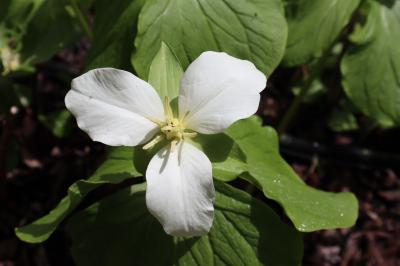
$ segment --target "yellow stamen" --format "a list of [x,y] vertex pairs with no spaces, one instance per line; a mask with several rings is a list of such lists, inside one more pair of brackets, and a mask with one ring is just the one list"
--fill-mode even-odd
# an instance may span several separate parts
[[164,136],[162,135],[158,135],[155,137],[149,142],[143,146],[143,150],[151,149],[152,148],[157,144],[164,139]]
[[154,118],[147,117],[147,119],[161,127],[164,123],[164,122],[158,119]]
[[183,135],[184,138],[192,138],[196,137],[198,133],[196,132],[184,132]]
[[164,112],[166,116],[167,119],[172,119],[173,117],[173,113],[169,103],[169,99],[168,96],[165,96],[164,99]]

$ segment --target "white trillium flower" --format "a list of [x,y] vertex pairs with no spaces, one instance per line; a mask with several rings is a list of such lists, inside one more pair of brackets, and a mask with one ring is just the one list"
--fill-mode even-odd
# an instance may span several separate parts
[[168,140],[169,144],[155,154],[147,167],[146,176],[147,183],[146,200],[148,209],[159,221],[168,234],[176,236],[198,236],[207,233],[212,225],[214,209],[213,204],[215,193],[213,183],[211,162],[205,154],[186,140],[200,134],[214,134],[222,132],[237,120],[249,117],[257,111],[261,92],[266,87],[266,76],[250,62],[232,57],[224,53],[212,52],[204,52],[188,67],[181,80],[178,102],[179,115],[175,118],[167,99],[162,101],[156,91],[151,85],[126,71],[110,68],[103,68],[92,70],[72,80],[72,88],[65,97],[65,105],[75,115],[79,127],[90,135],[91,139],[113,146],[133,146],[145,144],[143,148],[149,149],[162,140]]

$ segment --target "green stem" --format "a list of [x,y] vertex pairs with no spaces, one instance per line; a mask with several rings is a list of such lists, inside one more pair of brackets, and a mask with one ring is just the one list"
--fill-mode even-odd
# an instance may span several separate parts
[[73,9],[76,14],[81,25],[82,30],[86,33],[87,37],[91,40],[93,39],[93,35],[90,26],[89,28],[89,24],[86,18],[79,7],[76,2],[76,0],[69,0],[71,4]]
[[285,133],[289,128],[292,121],[295,117],[304,99],[311,87],[312,82],[314,79],[315,75],[311,74],[306,79],[301,89],[300,93],[299,93],[291,104],[288,110],[285,114],[278,127],[278,133],[281,135]]
[[293,119],[295,118],[304,99],[311,87],[312,83],[317,76],[321,73],[324,62],[327,55],[332,48],[332,47],[327,50],[324,55],[317,60],[314,64],[308,66],[304,65],[302,69],[303,71],[303,77],[305,78],[299,95],[297,95],[282,119],[278,127],[278,131],[279,135],[286,133],[290,127]]

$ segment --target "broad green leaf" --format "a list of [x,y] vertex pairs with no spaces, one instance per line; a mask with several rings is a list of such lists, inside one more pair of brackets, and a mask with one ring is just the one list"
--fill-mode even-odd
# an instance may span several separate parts
[[[213,176],[217,179],[226,182],[231,181],[237,178],[238,176],[247,171],[247,165],[245,161],[245,156],[240,149],[237,144],[234,143],[229,153],[229,156],[222,161],[216,161],[212,162],[213,170]],[[219,146],[214,146],[217,147]]]
[[225,182],[234,180],[236,178],[241,174],[247,171],[247,165],[245,162],[245,155],[241,151],[238,146],[234,143],[232,139],[225,134],[216,134],[212,135],[199,135],[193,139],[192,145],[193,144],[205,153],[212,163],[213,171],[212,169],[214,178],[218,179]]
[[355,222],[358,212],[358,204],[356,199],[353,194],[345,192],[343,193],[333,193],[321,191],[306,185],[282,158],[279,153],[278,138],[274,129],[270,127],[261,127],[260,123],[253,118],[241,120],[228,129],[226,133],[237,143],[246,156],[248,167],[248,174],[241,176],[252,182],[264,192],[265,196],[280,203],[288,216],[292,221],[297,229],[301,231],[308,232],[323,229],[339,228],[352,226]]
[[365,9],[366,15],[366,23],[362,25],[358,25],[351,36],[351,40],[354,44],[347,52],[342,60],[341,67],[343,78],[342,82],[347,95],[356,106],[366,115],[374,119],[383,126],[389,126],[400,125],[400,44],[400,0],[394,0],[392,1],[366,1]]
[[68,190],[68,195],[60,201],[60,203],[48,214],[30,224],[22,227],[16,228],[16,234],[18,238],[26,242],[33,243],[37,243],[45,241],[54,231],[57,227],[79,204],[88,193],[103,184],[110,183],[114,184],[119,183],[128,178],[137,176],[141,176],[132,163],[132,159],[134,155],[132,148],[118,148],[111,152],[108,158],[90,178],[86,180],[80,180],[71,185]]
[[287,28],[283,13],[283,6],[280,0],[195,0],[191,1],[183,0],[147,0],[140,14],[138,24],[138,34],[135,40],[136,52],[132,58],[133,65],[140,77],[147,78],[151,62],[159,49],[162,41],[167,44],[178,58],[184,69],[203,52],[209,50],[226,52],[233,56],[252,61],[263,72],[270,74],[279,63],[283,55],[286,41]]
[[69,230],[72,237],[72,252],[78,266],[93,265],[101,266],[116,265],[120,266],[141,265],[277,265],[300,265],[302,254],[302,246],[300,234],[281,222],[278,216],[266,205],[244,192],[222,183],[215,182],[216,192],[214,223],[210,233],[202,237],[190,238],[178,238],[169,236],[165,233],[157,220],[151,216],[146,207],[145,198],[145,184],[137,185],[119,192],[93,205],[72,217],[68,225]]
[[95,14],[96,14],[93,27],[93,40],[89,52],[87,69],[91,69],[103,67],[113,67],[128,70],[132,69],[130,61],[130,57],[134,49],[134,46],[132,42],[136,33],[138,15],[145,1],[146,0],[127,0],[113,1],[111,5],[110,0],[97,0],[94,6]]
[[314,58],[318,58],[322,56],[326,50],[330,48],[342,30],[348,23],[355,9],[359,6],[360,0],[320,0],[316,1],[302,0],[285,0],[286,17],[288,22],[288,37],[286,51],[284,57],[284,64],[291,66],[307,63]]
[[168,97],[171,101],[176,98],[179,94],[180,83],[183,72],[182,68],[179,62],[175,56],[166,44],[162,42],[160,48],[158,52],[154,58],[150,66],[148,81],[157,91],[161,99]]

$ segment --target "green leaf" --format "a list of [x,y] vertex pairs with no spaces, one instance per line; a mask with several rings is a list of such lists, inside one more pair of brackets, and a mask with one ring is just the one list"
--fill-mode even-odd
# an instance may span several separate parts
[[213,176],[217,179],[226,182],[231,181],[237,178],[243,173],[247,171],[248,167],[245,161],[245,156],[240,149],[237,144],[234,143],[231,149],[228,157],[223,161],[215,161],[212,163],[213,169]]
[[320,0],[316,1],[302,0],[285,0],[286,17],[288,21],[288,38],[286,51],[284,57],[284,64],[291,66],[302,64],[310,62],[314,58],[319,58],[331,47],[343,29],[348,23],[355,9],[359,6],[360,0]]
[[43,4],[44,0],[4,0],[0,2],[0,36],[3,38],[0,38],[0,47],[4,44],[5,38],[9,38],[11,37],[17,39],[25,33],[27,25],[35,14],[38,8]]
[[175,56],[166,44],[162,42],[160,49],[154,58],[150,66],[148,82],[155,88],[159,95],[162,100],[167,96],[171,101],[178,97],[179,93],[180,83],[183,72],[182,68],[179,62]]
[[68,225],[69,230],[72,237],[72,253],[79,266],[92,265],[104,266],[111,265],[125,266],[136,265],[300,265],[302,254],[302,246],[300,234],[281,222],[278,216],[266,205],[244,192],[222,183],[215,182],[216,194],[214,223],[210,233],[202,237],[190,238],[173,237],[166,235],[158,221],[148,212],[145,202],[145,184],[137,185],[119,192],[93,205],[72,217]]
[[134,166],[132,162],[133,154],[133,148],[118,148],[111,152],[107,159],[88,180],[80,180],[71,185],[68,190],[68,195],[60,201],[60,203],[48,214],[30,224],[22,227],[16,228],[16,235],[23,241],[31,243],[39,243],[47,240],[60,223],[75,209],[88,193],[101,185],[108,183],[117,184],[130,177],[141,176],[141,175]]
[[237,143],[246,156],[248,167],[248,175],[241,175],[253,183],[264,192],[265,196],[276,201],[281,204],[289,218],[291,219],[297,229],[301,231],[308,232],[323,229],[339,228],[352,226],[355,222],[358,212],[358,204],[354,195],[346,192],[342,193],[333,193],[321,191],[306,185],[282,158],[279,153],[278,138],[274,129],[270,127],[261,127],[260,122],[253,118],[250,118],[236,123],[228,129],[226,133]]
[[97,0],[95,2],[94,9],[96,14],[93,27],[93,39],[88,56],[88,64],[86,69],[91,69],[103,67],[113,67],[121,69],[130,70],[132,69],[130,61],[130,57],[134,48],[132,41],[136,34],[136,27],[138,15],[145,1],[146,0],[127,0],[113,1],[111,5],[109,0]]
[[73,44],[80,36],[81,31],[79,26],[71,13],[68,12],[69,2],[65,0],[46,0],[43,4],[37,11],[35,15],[28,25],[27,31],[22,40],[21,61],[25,64],[34,64],[45,61],[52,57],[57,52]]
[[6,75],[10,72],[18,70],[21,68],[21,59],[19,53],[22,47],[22,38],[26,32],[27,27],[39,8],[43,4],[44,0],[17,0],[11,1],[0,1],[0,60],[2,67],[2,75]]
[[353,106],[347,101],[343,101],[340,103],[340,107],[334,109],[331,114],[328,121],[328,125],[330,129],[336,132],[340,132],[356,130],[359,128],[357,120],[353,112],[354,110]]
[[178,58],[184,69],[203,52],[209,50],[226,52],[233,56],[252,61],[262,71],[270,74],[279,63],[284,53],[287,31],[286,24],[283,14],[283,6],[280,0],[205,0],[201,1],[197,0],[192,1],[182,0],[148,0],[144,6],[139,16],[138,29],[138,34],[135,40],[135,45],[137,49],[132,58],[133,65],[140,77],[147,78],[151,62],[159,49],[162,41],[167,44]]
[[[7,7],[7,15],[0,24],[0,51],[2,52],[4,72],[6,74],[11,71],[32,71],[32,66],[37,63],[45,61],[52,57],[57,52],[67,47],[76,41],[80,36],[80,28],[67,0],[49,0],[45,1],[41,0],[16,0],[4,5]],[[4,56],[4,51],[13,56]]]
[[40,113],[38,117],[40,122],[44,125],[56,136],[61,138],[67,136],[71,130],[72,115],[68,110],[64,109],[65,110],[58,111],[47,115],[41,114]]
[[394,0],[392,1],[366,1],[364,6],[367,18],[366,23],[362,25],[358,25],[351,36],[351,40],[354,45],[346,53],[341,64],[341,69],[343,77],[343,84],[346,94],[357,107],[366,115],[375,120],[383,126],[391,126],[400,125],[400,106],[399,102],[400,96],[400,6],[400,0]]
[[[323,102],[323,99],[326,95],[328,90],[327,89],[320,79],[316,79],[311,82],[311,84],[308,84],[310,87],[305,94],[302,99],[302,102],[308,104],[314,104],[318,103]],[[304,88],[304,87],[301,86],[307,85],[303,83],[298,86],[294,87],[292,90],[294,94],[294,95],[298,96]]]
[[335,109],[332,113],[329,119],[328,124],[329,128],[334,131],[336,132],[340,132],[356,130],[358,129],[358,126],[356,118],[353,113],[350,112],[346,110],[339,109]]
[[204,135],[200,134],[194,138],[192,143],[194,145],[205,153],[212,163],[212,170],[214,178],[226,182],[231,181],[235,179],[241,174],[247,171],[247,165],[245,161],[245,156],[237,145],[233,141],[232,139],[225,134]]

